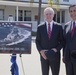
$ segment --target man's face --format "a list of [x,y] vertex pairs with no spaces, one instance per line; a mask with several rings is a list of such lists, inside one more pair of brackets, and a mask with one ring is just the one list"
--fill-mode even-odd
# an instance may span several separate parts
[[44,13],[45,20],[48,22],[51,22],[53,19],[54,15],[52,11],[48,10],[47,9]]
[[70,15],[73,20],[76,20],[76,6],[72,7],[69,9],[69,11]]

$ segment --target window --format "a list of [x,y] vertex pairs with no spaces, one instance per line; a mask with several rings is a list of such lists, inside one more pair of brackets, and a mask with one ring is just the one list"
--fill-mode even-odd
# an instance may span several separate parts
[[57,22],[60,23],[60,12],[58,10],[57,15]]
[[65,2],[69,2],[69,0],[62,0]]
[[54,17],[54,21],[58,22],[59,23],[65,23],[65,11],[63,10],[59,11],[56,11]]
[[20,10],[18,12],[18,19],[19,21],[23,21],[23,12],[24,11]]
[[19,10],[18,13],[18,20],[21,21],[31,21],[31,11],[29,10]]
[[24,21],[31,21],[31,11],[27,10],[25,11],[24,12]]
[[0,9],[0,20],[4,20],[4,10],[2,9]]

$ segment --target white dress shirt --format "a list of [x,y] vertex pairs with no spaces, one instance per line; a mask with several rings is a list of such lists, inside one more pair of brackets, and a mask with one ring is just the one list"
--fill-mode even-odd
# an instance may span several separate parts
[[[50,23],[50,26],[52,32],[52,30],[54,21],[52,20]],[[48,33],[48,22],[46,20],[47,31]]]

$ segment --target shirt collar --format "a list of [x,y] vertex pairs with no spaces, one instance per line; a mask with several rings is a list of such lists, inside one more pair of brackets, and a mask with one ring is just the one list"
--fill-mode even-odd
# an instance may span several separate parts
[[75,21],[73,20],[71,24],[73,25],[73,22],[75,22],[75,27],[76,25],[76,19]]
[[[50,23],[50,25],[53,25],[53,21],[54,23],[53,19]],[[48,22],[46,21],[47,26],[48,24]]]
[[74,21],[76,24],[76,20],[72,20],[72,24]]
[[[52,31],[53,25],[53,21],[54,23],[53,19],[50,23],[50,27]],[[48,22],[46,21],[47,31],[48,29]]]

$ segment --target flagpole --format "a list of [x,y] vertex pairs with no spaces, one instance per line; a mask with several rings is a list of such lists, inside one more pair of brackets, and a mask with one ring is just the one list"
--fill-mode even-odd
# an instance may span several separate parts
[[25,73],[23,65],[22,58],[21,59],[22,55],[23,54],[18,55],[20,56],[21,62],[23,73],[23,75],[25,75]]
[[41,12],[41,8],[42,0],[39,0],[39,4],[38,11],[38,26],[40,24]]

